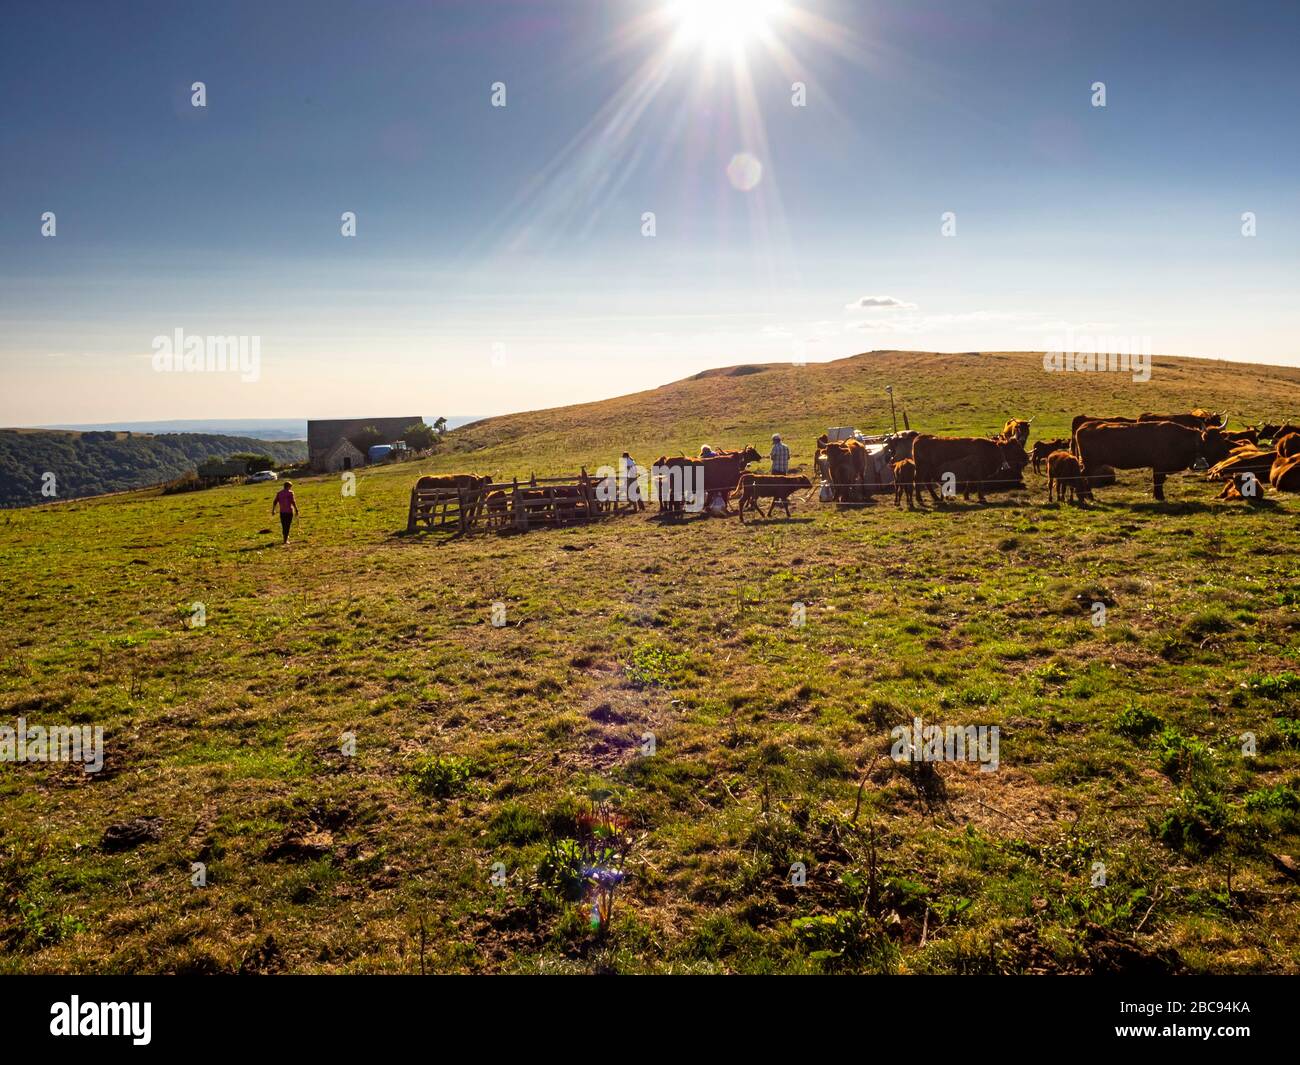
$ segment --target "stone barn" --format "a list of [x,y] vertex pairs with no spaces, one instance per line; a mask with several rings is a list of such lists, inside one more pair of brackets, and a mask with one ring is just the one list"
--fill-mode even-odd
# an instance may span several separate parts
[[365,465],[365,455],[352,444],[349,438],[369,427],[375,428],[381,436],[380,442],[391,443],[403,438],[404,431],[413,424],[424,422],[421,416],[309,420],[307,424],[308,458],[311,469],[323,472],[336,472],[342,469],[355,468]]
[[366,465],[365,455],[345,437],[340,437],[333,447],[327,449],[319,463],[313,464],[313,468],[328,472],[334,472],[359,468]]

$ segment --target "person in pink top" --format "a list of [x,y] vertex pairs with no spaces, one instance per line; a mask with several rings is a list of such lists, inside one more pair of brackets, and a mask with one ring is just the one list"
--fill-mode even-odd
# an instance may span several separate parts
[[272,514],[275,514],[278,507],[283,535],[283,543],[288,544],[290,529],[294,516],[298,514],[295,496],[292,490],[292,483],[286,481],[281,489],[274,498],[272,506]]

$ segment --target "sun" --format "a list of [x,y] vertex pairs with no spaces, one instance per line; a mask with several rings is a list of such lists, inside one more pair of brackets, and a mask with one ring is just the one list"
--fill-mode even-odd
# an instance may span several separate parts
[[742,51],[752,39],[765,37],[784,13],[785,4],[780,0],[670,0],[667,13],[676,25],[675,44],[681,47],[701,47],[713,51],[729,50]]

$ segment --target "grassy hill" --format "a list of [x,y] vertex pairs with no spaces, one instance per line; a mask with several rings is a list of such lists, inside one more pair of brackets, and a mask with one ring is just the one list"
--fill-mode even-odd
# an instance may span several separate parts
[[58,500],[124,491],[165,482],[194,469],[204,458],[250,452],[271,456],[279,464],[289,464],[306,460],[306,441],[264,441],[244,437],[188,433],[152,435],[113,431],[90,432],[7,429],[0,430],[0,507],[50,502],[41,492],[46,473],[54,473]]
[[643,464],[664,453],[696,453],[702,442],[731,448],[752,442],[766,453],[772,432],[782,432],[792,449],[792,459],[810,461],[815,440],[828,426],[852,424],[867,432],[885,432],[892,426],[886,385],[893,385],[900,428],[905,407],[914,428],[941,434],[987,433],[999,430],[1008,416],[1034,417],[1035,436],[1067,434],[1071,418],[1078,413],[1117,414],[1166,411],[1198,406],[1231,414],[1233,426],[1274,417],[1300,418],[1300,367],[1278,367],[1171,357],[1153,359],[1150,382],[1138,383],[1127,373],[1044,373],[1041,354],[1014,353],[939,354],[889,351],[869,353],[829,363],[749,365],[713,370],[652,390],[601,402],[493,418],[461,428],[448,438],[454,445],[482,451],[473,457],[478,470],[505,477],[538,464],[538,472],[576,472],[579,465],[612,465],[625,447]]
[[[271,529],[271,485],[165,497],[145,492],[0,514],[0,722],[101,724],[107,759],[97,775],[70,765],[0,763],[0,971],[471,971],[1296,972],[1300,964],[1300,789],[1300,650],[1294,497],[1231,505],[1198,475],[1171,478],[1168,504],[1152,503],[1146,475],[1126,474],[1089,509],[1046,504],[1042,482],[992,503],[908,512],[883,502],[855,510],[805,502],[788,524],[695,518],[667,527],[651,512],[577,528],[465,539],[403,532],[412,465],[360,472],[353,497],[331,476],[296,483],[304,518],[288,549]],[[1241,419],[1289,413],[1300,370],[1162,358],[1146,386],[1110,375],[1044,375],[1037,356],[876,353],[828,365],[719,372],[608,402],[493,419],[455,431],[431,468],[542,475],[711,444],[730,447],[785,432],[800,462],[827,424],[884,427],[890,383],[920,429],[989,431],[1017,413],[1054,432],[1073,414],[1219,406]],[[889,759],[891,727],[923,722],[1000,728],[998,770],[954,763],[908,773]],[[589,903],[571,900],[574,842],[593,839],[592,804],[629,854],[607,931],[592,930]]]

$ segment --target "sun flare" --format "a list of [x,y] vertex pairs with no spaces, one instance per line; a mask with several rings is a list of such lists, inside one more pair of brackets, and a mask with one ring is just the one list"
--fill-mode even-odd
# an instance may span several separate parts
[[676,25],[676,44],[681,47],[703,47],[710,50],[742,50],[751,40],[766,36],[784,13],[785,4],[780,0],[671,0],[668,6],[669,13]]

